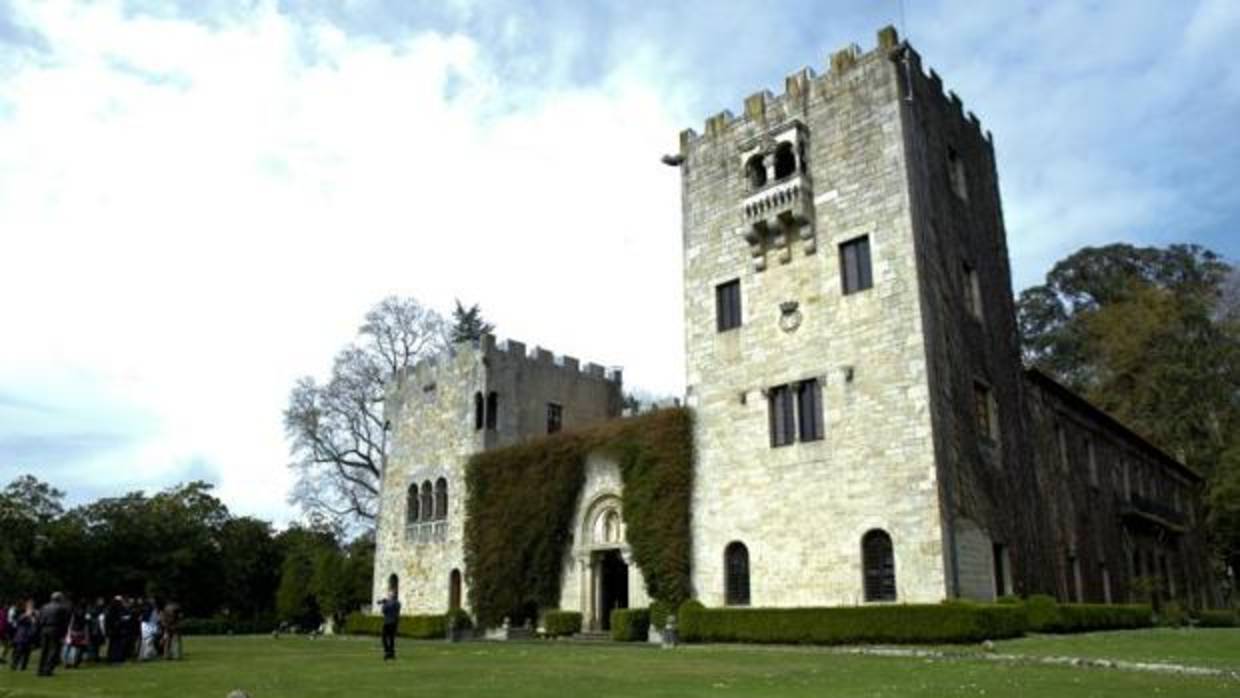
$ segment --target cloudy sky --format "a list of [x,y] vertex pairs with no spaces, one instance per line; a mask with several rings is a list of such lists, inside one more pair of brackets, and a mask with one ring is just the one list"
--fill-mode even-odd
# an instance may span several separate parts
[[293,515],[280,414],[296,376],[324,374],[369,307],[387,294],[410,295],[446,312],[455,297],[480,304],[501,335],[624,369],[630,385],[676,395],[683,389],[678,174],[657,159],[676,148],[677,134],[760,89],[780,90],[784,76],[807,64],[821,71],[830,53],[852,42],[871,48],[877,28],[894,23],[995,134],[1016,287],[1037,283],[1052,262],[1083,244],[1197,242],[1240,259],[1240,70],[1230,58],[1240,25],[1240,3],[1231,1],[996,2],[908,0],[903,18],[897,0],[774,2],[506,2],[495,0],[145,3],[0,0],[0,483],[29,471],[68,490],[73,501],[198,478],[212,480],[234,511],[286,520]]

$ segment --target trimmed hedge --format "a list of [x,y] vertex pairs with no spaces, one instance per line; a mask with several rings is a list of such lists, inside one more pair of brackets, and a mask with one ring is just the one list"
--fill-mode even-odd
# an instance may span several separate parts
[[179,628],[180,633],[185,636],[198,635],[245,635],[268,634],[277,629],[279,624],[274,617],[253,619],[239,619],[220,617],[211,618],[187,618],[180,621]]
[[[441,639],[446,637],[447,615],[416,615],[414,616],[400,616],[397,628],[397,636],[414,639]],[[377,636],[381,634],[383,622],[382,616],[353,613],[346,620],[344,633],[354,635],[368,635]]]
[[889,605],[857,607],[776,609],[741,608],[710,609],[684,604],[680,612],[680,637],[688,641],[807,644],[892,643],[968,643],[1021,636],[1027,625],[1025,610],[1020,606],[953,602],[934,605]]
[[1199,612],[1198,617],[1198,627],[1211,628],[1218,628],[1235,627],[1240,626],[1240,619],[1235,611],[1225,610],[1204,610]]
[[552,637],[568,636],[580,633],[582,628],[583,618],[581,612],[561,611],[549,611],[544,615],[543,627],[546,634]]
[[1060,633],[1071,633],[1095,631],[1146,628],[1153,626],[1153,611],[1149,605],[1061,604],[1059,608],[1059,617],[1057,622],[1045,628],[1043,632]]
[[1061,634],[1109,630],[1144,628],[1153,626],[1153,613],[1150,605],[1134,604],[1059,604],[1050,596],[1036,595],[1029,598],[1024,604],[1028,618],[1028,630],[1034,632]]
[[645,609],[615,609],[610,614],[611,636],[614,641],[628,642],[647,641],[650,622],[649,611]]
[[622,514],[635,564],[642,570],[649,597],[677,604],[690,596],[690,505],[693,471],[691,414],[679,407],[535,439],[509,447],[480,452],[470,457],[466,470],[465,558],[470,577],[469,604],[481,626],[498,626],[506,616],[515,624],[537,617],[538,610],[559,606],[563,562],[572,540],[571,522],[585,478],[586,457],[593,452],[603,452],[618,461],[624,493]]

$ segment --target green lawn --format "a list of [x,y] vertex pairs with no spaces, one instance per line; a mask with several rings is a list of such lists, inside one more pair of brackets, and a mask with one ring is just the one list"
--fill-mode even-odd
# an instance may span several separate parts
[[1240,629],[1182,629],[1160,628],[1149,630],[1124,632],[1092,633],[1076,635],[1044,635],[997,642],[997,651],[1019,655],[1064,656],[1166,663],[1240,670]]
[[[1163,694],[1179,697],[1240,695],[1240,683],[1230,679],[1182,677],[1114,670],[996,663],[978,659],[933,660],[851,656],[813,648],[766,648],[693,646],[670,652],[644,646],[580,645],[565,643],[438,643],[401,641],[398,662],[381,662],[377,639],[233,638],[187,638],[185,662],[59,671],[52,679],[35,678],[32,671],[22,674],[0,671],[0,697],[97,697],[222,698],[233,688],[244,688],[254,698],[336,696],[558,696],[676,696],[927,696],[1125,696]],[[1240,631],[1213,631],[1199,642],[1202,646],[1184,652],[1209,654],[1216,639],[1234,648],[1240,641]],[[1093,637],[1071,638],[1088,646]],[[1018,643],[1003,643],[1010,652]]]

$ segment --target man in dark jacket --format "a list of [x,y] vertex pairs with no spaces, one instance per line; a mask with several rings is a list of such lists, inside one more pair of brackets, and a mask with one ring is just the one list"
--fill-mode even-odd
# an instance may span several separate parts
[[401,607],[396,590],[391,590],[381,607],[383,617],[382,640],[384,655],[384,660],[395,659],[395,640]]
[[50,601],[41,608],[39,615],[39,637],[41,652],[38,675],[51,677],[59,660],[61,644],[67,632],[70,614],[70,609],[65,598],[60,592],[52,593]]
[[123,663],[125,659],[124,632],[126,621],[123,602],[120,596],[115,596],[105,613],[105,632],[108,645],[108,662],[112,664]]

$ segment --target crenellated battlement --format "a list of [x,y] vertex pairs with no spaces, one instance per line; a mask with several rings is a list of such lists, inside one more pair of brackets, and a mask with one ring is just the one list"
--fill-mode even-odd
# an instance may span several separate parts
[[769,90],[761,90],[746,98],[739,116],[727,109],[706,118],[702,134],[692,129],[684,129],[680,135],[680,153],[687,156],[693,147],[726,138],[749,139],[773,127],[798,117],[803,118],[812,101],[828,100],[840,92],[857,68],[867,63],[880,60],[890,60],[905,63],[908,69],[930,85],[929,93],[942,100],[958,113],[961,121],[971,125],[990,142],[991,134],[982,130],[981,122],[975,114],[965,111],[962,100],[953,92],[944,92],[941,78],[931,69],[928,74],[922,72],[920,57],[907,42],[901,42],[894,27],[887,26],[877,32],[877,47],[866,53],[858,44],[851,44],[831,54],[827,60],[827,72],[819,75],[809,66],[786,76],[782,93],[774,94]]
[[513,339],[498,340],[490,334],[483,335],[479,349],[487,356],[498,354],[514,359],[544,366],[556,368],[590,378],[615,382],[622,382],[622,370],[616,367],[608,368],[592,362],[582,363],[578,358],[562,354],[557,354],[536,344],[528,349],[524,343]]
[[396,383],[416,385],[428,390],[442,380],[450,376],[455,377],[468,367],[463,364],[476,365],[490,357],[499,357],[557,369],[574,374],[583,378],[622,383],[623,371],[618,367],[607,367],[591,362],[581,363],[578,358],[553,352],[540,346],[527,347],[525,343],[512,339],[499,340],[491,334],[484,334],[477,343],[459,343],[438,354],[426,358],[399,372]]

